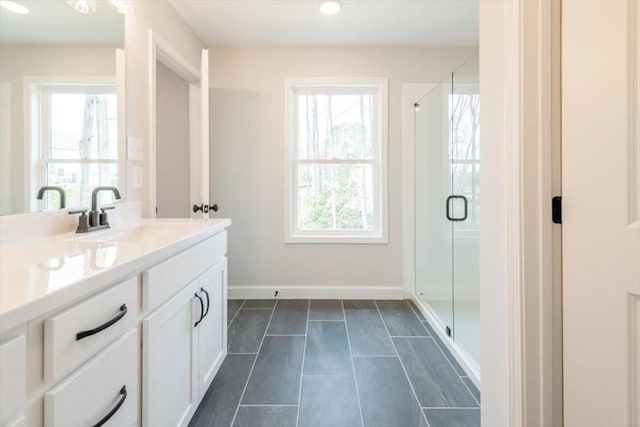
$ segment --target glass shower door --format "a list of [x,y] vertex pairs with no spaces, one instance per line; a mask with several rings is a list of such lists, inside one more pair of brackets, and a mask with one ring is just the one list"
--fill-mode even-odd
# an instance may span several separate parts
[[452,332],[454,323],[454,309],[452,272],[453,266],[452,249],[453,224],[445,216],[447,198],[452,192],[450,150],[451,121],[448,111],[448,103],[452,93],[453,79],[450,77],[433,89],[424,97],[415,104],[415,245],[416,265],[415,269],[416,291],[426,304],[443,329]]
[[453,277],[454,339],[464,352],[468,354],[479,368],[480,358],[479,280],[479,174],[480,170],[479,103],[478,66],[477,59],[473,59],[454,72],[454,82],[449,104],[449,109],[452,126],[450,148],[452,195],[455,199],[451,201],[453,234]]

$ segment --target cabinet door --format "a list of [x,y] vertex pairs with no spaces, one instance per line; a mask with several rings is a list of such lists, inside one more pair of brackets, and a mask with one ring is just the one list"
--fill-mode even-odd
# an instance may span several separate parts
[[197,386],[194,380],[196,372],[195,360],[193,351],[195,335],[194,323],[201,315],[199,300],[194,296],[196,285],[192,283],[150,315],[143,320],[143,426],[175,426],[186,425],[197,406]]
[[198,343],[197,347],[198,369],[197,376],[199,395],[203,396],[215,376],[226,355],[227,309],[226,301],[227,297],[227,262],[226,257],[208,270],[200,277],[198,291],[205,299],[206,304],[208,295],[208,309],[205,316],[197,328],[197,335]]
[[0,403],[0,424],[4,425],[5,421],[16,412],[18,408],[22,405],[26,398],[27,366],[26,362],[27,354],[27,340],[26,335],[21,335],[0,346]]

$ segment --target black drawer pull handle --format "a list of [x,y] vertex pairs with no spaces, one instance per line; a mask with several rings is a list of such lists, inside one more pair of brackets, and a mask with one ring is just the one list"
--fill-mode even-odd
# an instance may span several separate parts
[[120,408],[126,400],[127,396],[126,386],[123,386],[119,393],[121,396],[115,406],[101,419],[92,427],[100,427],[104,425]]
[[199,301],[201,310],[200,312],[201,314],[199,319],[195,322],[194,327],[197,327],[203,319],[204,317],[204,304],[202,298],[198,295],[197,291],[194,295]]
[[204,293],[206,297],[206,309],[202,317],[204,319],[207,315],[209,311],[210,305],[210,301],[208,292],[203,288],[201,288],[201,291],[204,292]]
[[123,304],[119,309],[120,313],[115,317],[102,325],[90,330],[82,331],[76,334],[76,340],[78,341],[82,339],[96,334],[108,328],[119,321],[126,315],[128,310],[126,304]]

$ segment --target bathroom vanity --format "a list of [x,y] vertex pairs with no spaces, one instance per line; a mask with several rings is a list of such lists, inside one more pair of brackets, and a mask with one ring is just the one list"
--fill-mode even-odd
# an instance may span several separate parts
[[131,225],[85,234],[66,233],[1,245],[0,311],[0,426],[79,426],[83,425],[144,426],[174,426],[187,424],[226,356],[227,230],[231,223],[229,219],[185,220],[143,220]]

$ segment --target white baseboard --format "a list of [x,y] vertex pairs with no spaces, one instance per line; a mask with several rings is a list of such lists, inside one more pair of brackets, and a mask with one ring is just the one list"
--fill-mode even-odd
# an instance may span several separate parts
[[404,288],[400,286],[395,287],[389,286],[282,286],[228,286],[228,299],[265,299],[274,298],[276,291],[278,292],[277,298],[282,299],[404,299]]

